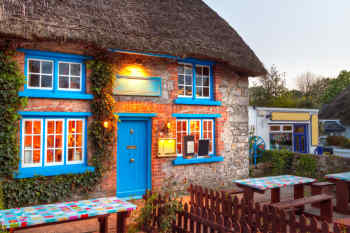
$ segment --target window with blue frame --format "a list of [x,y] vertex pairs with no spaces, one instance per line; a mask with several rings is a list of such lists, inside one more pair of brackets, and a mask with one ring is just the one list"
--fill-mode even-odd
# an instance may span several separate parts
[[[44,117],[24,117],[21,121],[21,155],[20,172],[21,176],[29,177],[35,174],[44,175],[55,175],[69,173],[79,173],[87,169],[86,160],[86,118],[76,117]],[[75,167],[79,170],[74,171]]]
[[215,101],[214,97],[213,86],[213,63],[209,62],[204,62],[191,59],[187,59],[178,63],[178,98],[174,102],[177,104],[182,104],[205,105],[221,105],[220,101]]
[[86,72],[85,61],[89,57],[78,55],[57,53],[23,49],[18,50],[25,53],[25,69],[26,83],[23,91],[19,93],[22,96],[40,98],[86,99],[93,99],[92,95],[86,93]]

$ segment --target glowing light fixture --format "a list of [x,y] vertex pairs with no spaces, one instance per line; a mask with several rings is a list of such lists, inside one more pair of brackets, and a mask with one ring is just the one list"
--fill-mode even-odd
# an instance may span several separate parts
[[176,139],[172,138],[161,138],[163,139],[159,139],[158,146],[158,157],[176,157]]
[[108,121],[104,121],[103,126],[105,127],[103,128],[108,128],[109,124],[109,122]]
[[120,75],[130,76],[141,77],[147,77],[149,76],[142,65],[134,64],[135,65],[130,65],[125,67],[121,70]]

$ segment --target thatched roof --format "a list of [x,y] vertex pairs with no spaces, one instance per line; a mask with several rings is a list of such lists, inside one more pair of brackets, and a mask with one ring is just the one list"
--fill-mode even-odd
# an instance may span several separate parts
[[324,105],[321,110],[319,114],[320,118],[323,119],[340,119],[342,123],[346,125],[350,125],[350,86],[343,91],[329,104]]
[[74,41],[92,43],[104,48],[118,49],[174,55],[182,57],[194,57],[211,59],[218,61],[226,62],[234,68],[245,75],[255,76],[264,75],[266,71],[261,63],[254,53],[245,43],[235,30],[215,12],[200,0],[1,0],[0,5],[0,36],[13,37],[31,40],[36,39]]

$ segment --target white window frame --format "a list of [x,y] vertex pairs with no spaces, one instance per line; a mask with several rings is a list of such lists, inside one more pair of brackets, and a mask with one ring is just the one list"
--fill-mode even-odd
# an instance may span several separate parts
[[[184,84],[182,86],[184,87],[184,91],[182,95],[178,95],[178,97],[187,98],[192,98],[194,94],[194,90],[193,85],[194,82],[193,67],[194,69],[193,64],[189,63],[178,63],[178,65],[180,65],[184,67],[184,72],[181,74],[177,73],[177,77],[179,80],[179,75],[183,75],[184,77]],[[192,79],[192,84],[190,85],[186,85],[186,77],[185,66],[187,65],[192,67],[192,71],[191,75]],[[186,91],[186,87],[188,87],[191,86],[192,91],[192,95],[185,95]],[[177,89],[179,86],[179,82],[177,82]]]
[[213,154],[214,152],[214,120],[212,119],[204,119],[202,120],[203,128],[203,132],[202,130],[203,134],[202,139],[207,139],[205,138],[204,137],[204,122],[211,122],[212,126],[212,137],[211,142],[210,142],[212,146],[212,150],[208,152],[210,153],[208,154]]
[[[58,90],[71,91],[78,91],[78,92],[82,90],[82,76],[83,78],[82,71],[82,67],[83,69],[82,63],[72,62],[59,61],[58,64],[57,81],[57,86]],[[71,74],[71,66],[72,64],[76,64],[80,65],[80,76],[72,75]],[[80,79],[80,87],[79,89],[73,88],[70,87],[71,83],[71,79],[72,77],[75,78],[79,77]],[[70,65],[69,66],[68,75],[61,75],[60,72],[60,64],[64,64],[62,63]],[[60,85],[60,78],[61,76],[66,77],[68,77],[68,80],[69,88],[61,88]]]
[[[37,118],[27,118],[22,120],[22,137],[21,164],[23,168],[36,167],[42,167],[42,161],[43,139],[43,119]],[[41,143],[40,152],[40,162],[38,163],[25,163],[24,161],[25,151],[24,146],[25,148],[25,135],[26,137],[25,130],[25,122],[27,122],[28,121],[40,121],[41,128],[40,129],[40,139]],[[33,134],[33,122],[32,125],[32,133],[29,135],[32,136],[32,147],[31,151],[33,152],[34,151],[33,146],[34,146],[33,139],[34,136],[37,136],[37,134]],[[32,156],[34,156],[33,154],[32,152]]]
[[[269,124],[269,132],[270,134],[273,133],[271,134],[276,133],[293,133],[294,128],[293,124]],[[271,126],[279,126],[280,128],[280,130],[278,131],[271,131],[271,127],[270,129]],[[291,128],[291,130],[283,130],[283,126],[290,126]]]
[[[184,119],[177,119],[176,122],[176,139],[177,139],[178,131],[177,127],[177,123],[180,122],[185,122],[186,124],[186,131],[183,131],[182,126],[181,124],[181,132],[185,132],[186,134],[187,135],[188,135],[189,129],[188,120]],[[183,148],[183,140],[181,137],[181,141],[182,142],[178,143],[178,141],[176,140],[176,148],[177,156],[182,156],[183,154],[184,153],[179,153],[177,149],[178,144],[180,144],[181,144],[181,151]]]
[[[56,118],[54,119],[45,119],[45,154],[44,152],[45,158],[45,166],[51,166],[64,165],[65,144],[65,119],[63,118]],[[48,149],[47,140],[49,135],[48,134],[48,122],[51,121],[55,121],[53,122],[60,121],[62,122],[62,162],[50,162],[52,163],[47,162],[47,152],[49,148]],[[55,126],[54,130],[55,132],[53,135],[55,139],[56,137],[56,128],[56,124],[54,124]],[[53,149],[56,153],[56,149],[60,149],[55,147]],[[54,155],[54,161],[55,159],[55,153]]]
[[[195,73],[196,71],[195,76],[197,82],[197,76],[200,76],[197,74],[197,70],[196,67],[202,67],[200,68],[207,67],[209,69],[208,82],[209,86],[208,84],[209,92],[209,96],[198,96],[197,93],[197,84],[196,82],[195,98],[198,99],[210,99],[211,97],[211,83],[210,85],[211,80],[210,73],[211,75],[211,70],[209,65],[205,65],[195,64]],[[199,88],[200,86],[202,90],[202,94],[204,89],[204,88],[208,86],[206,86],[200,85]],[[199,75],[202,77],[203,80],[203,77],[207,77],[203,74],[203,69],[200,70],[202,70],[202,74]]]
[[[27,89],[47,90],[53,90],[54,82],[54,68],[55,70],[54,60],[40,59],[32,58],[28,58],[27,61],[27,82]],[[29,85],[29,81],[31,74],[38,75],[39,75],[39,81],[40,87],[33,87]],[[34,73],[30,72],[30,61],[39,61],[40,63],[40,73]],[[52,64],[52,73],[50,74],[46,74],[42,73],[42,62],[51,62]],[[52,77],[51,83],[51,87],[41,87],[41,82],[42,76],[48,76],[51,75]]]
[[[83,118],[67,118],[67,123],[66,140],[66,164],[83,164],[85,161],[85,124],[85,119]],[[69,161],[68,158],[69,155],[68,154],[70,148],[74,148],[76,151],[77,147],[76,146],[74,147],[69,147],[68,145],[69,127],[69,122],[72,121],[77,121],[80,120],[82,121],[82,134],[81,132],[82,138],[82,146],[81,144],[82,152],[82,160],[76,161]]]

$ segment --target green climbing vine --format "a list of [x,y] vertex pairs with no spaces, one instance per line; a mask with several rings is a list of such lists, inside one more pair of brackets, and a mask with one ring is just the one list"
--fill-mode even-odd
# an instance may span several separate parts
[[0,51],[0,143],[0,177],[12,177],[13,173],[18,167],[19,155],[19,149],[17,137],[18,133],[18,122],[20,118],[18,112],[26,103],[26,99],[18,97],[18,93],[25,81],[25,77],[21,72],[16,62],[12,58],[14,52],[5,48],[4,50]]
[[111,161],[110,157],[113,156],[114,134],[116,118],[113,111],[114,105],[114,100],[112,94],[113,77],[112,66],[110,63],[98,60],[89,61],[88,67],[91,71],[90,79],[91,89],[95,99],[91,103],[91,110],[93,114],[93,121],[90,123],[88,132],[90,143],[92,146],[92,157],[89,162],[95,167],[95,171],[81,174],[71,174],[48,177],[43,177],[39,176],[31,178],[21,179],[16,179],[12,178],[13,173],[17,170],[19,158],[18,132],[20,116],[17,111],[25,106],[26,100],[19,97],[18,92],[25,82],[25,78],[22,74],[17,64],[12,58],[14,53],[3,49],[0,53],[0,141],[0,176],[2,179],[0,190],[0,208],[8,208],[21,207],[30,205],[55,202],[65,200],[75,195],[86,195],[93,190],[100,181],[103,173],[108,167],[108,161]]

